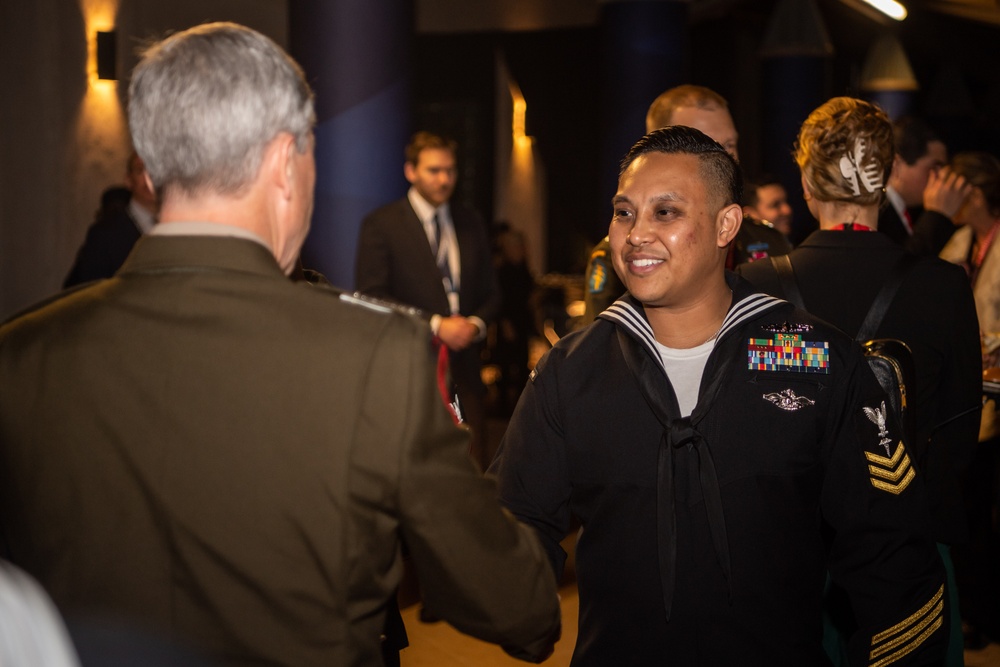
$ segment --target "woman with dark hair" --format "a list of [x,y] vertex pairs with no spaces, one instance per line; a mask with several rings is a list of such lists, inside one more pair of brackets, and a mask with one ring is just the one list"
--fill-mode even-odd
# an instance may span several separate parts
[[952,170],[961,175],[973,186],[954,219],[959,228],[941,251],[941,258],[963,266],[966,270],[973,288],[981,329],[986,339],[987,347],[996,349],[993,340],[1000,331],[1000,263],[1000,243],[994,243],[1000,221],[1000,160],[990,154],[982,152],[965,152],[954,156]]
[[[970,648],[983,648],[989,640],[1000,643],[1000,570],[1000,528],[997,524],[1000,468],[1000,419],[997,414],[997,395],[988,395],[983,408],[978,447],[973,463],[965,473],[963,483],[970,534],[969,543],[955,550],[956,572],[961,592],[962,614],[968,626],[967,643]],[[966,152],[955,155],[951,168],[973,186],[970,193],[953,219],[959,227],[942,251],[941,257],[966,268],[974,296],[982,338],[983,368],[996,370],[1000,365],[1000,238],[1000,160],[985,152]]]

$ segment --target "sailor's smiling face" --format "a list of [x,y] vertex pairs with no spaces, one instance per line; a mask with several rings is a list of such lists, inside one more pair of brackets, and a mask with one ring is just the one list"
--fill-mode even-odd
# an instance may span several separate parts
[[743,217],[737,205],[722,206],[723,198],[710,192],[699,157],[693,154],[650,152],[638,156],[622,173],[613,203],[613,218],[608,232],[615,269],[630,293],[647,307],[684,307],[695,304],[705,293],[705,287],[722,272],[728,243],[735,234],[731,221],[724,223],[726,215]]

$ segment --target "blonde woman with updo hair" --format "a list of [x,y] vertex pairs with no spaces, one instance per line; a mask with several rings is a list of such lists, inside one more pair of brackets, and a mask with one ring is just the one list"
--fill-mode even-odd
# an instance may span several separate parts
[[850,97],[838,97],[831,100],[811,113],[801,128],[795,150],[795,159],[800,168],[805,199],[810,212],[818,221],[821,229],[832,229],[847,225],[876,229],[879,209],[885,198],[885,184],[888,180],[894,157],[892,127],[886,114],[875,105]]
[[[968,534],[959,481],[960,471],[967,467],[976,448],[982,387],[979,333],[974,300],[964,270],[935,257],[904,259],[905,249],[877,230],[880,206],[885,205],[885,187],[891,172],[894,156],[892,127],[884,110],[864,100],[836,96],[813,111],[801,126],[793,155],[800,169],[805,202],[820,227],[787,256],[805,309],[856,337],[875,298],[890,276],[901,275],[899,287],[873,337],[903,340],[912,351],[916,375],[914,387],[907,387],[908,409],[914,418],[914,436],[906,451],[924,481],[921,489],[913,492],[927,494],[930,516],[922,519],[939,546],[948,575],[947,603],[952,610],[947,665],[963,665],[962,633],[949,546],[967,540]],[[791,299],[773,261],[741,266],[738,271],[762,291],[783,298]],[[827,647],[834,664],[842,664],[832,641]],[[851,620],[837,624],[846,641]]]

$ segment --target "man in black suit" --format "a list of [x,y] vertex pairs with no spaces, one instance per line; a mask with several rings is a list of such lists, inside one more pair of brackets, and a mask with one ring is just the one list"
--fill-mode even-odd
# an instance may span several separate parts
[[894,143],[896,154],[886,191],[888,203],[881,209],[878,222],[878,230],[916,254],[937,256],[955,230],[952,219],[972,189],[962,177],[947,168],[948,157],[946,145],[930,127],[916,118],[905,117],[896,121],[893,126]]
[[472,457],[484,470],[492,460],[485,441],[484,386],[481,379],[480,343],[486,336],[488,323],[495,318],[499,308],[500,296],[495,277],[486,226],[475,211],[451,201],[457,175],[455,142],[428,132],[418,132],[411,138],[405,153],[404,175],[411,185],[406,197],[379,208],[368,215],[362,223],[356,260],[355,285],[359,292],[413,306],[423,311],[435,335],[447,349],[452,377],[456,385],[462,417],[472,430]]
[[128,159],[125,180],[125,202],[120,201],[121,188],[110,189],[105,192],[94,222],[88,229],[84,243],[79,250],[74,263],[63,284],[64,288],[112,276],[116,273],[140,237],[151,230],[156,221],[157,199],[146,178],[146,170],[142,160],[134,150]]

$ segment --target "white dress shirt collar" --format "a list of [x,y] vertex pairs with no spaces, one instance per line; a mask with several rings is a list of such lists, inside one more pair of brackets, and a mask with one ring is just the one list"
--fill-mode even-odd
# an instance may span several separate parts
[[908,233],[913,234],[908,217],[905,202],[902,196],[889,185],[886,189],[886,195],[890,204],[896,212],[904,227]]
[[141,234],[148,234],[153,228],[156,223],[156,214],[145,207],[132,198],[129,202],[127,209],[129,215]]
[[433,218],[436,213],[441,213],[440,218],[443,223],[446,219],[450,224],[451,220],[449,205],[447,202],[438,207],[435,207],[424,199],[415,188],[411,186],[407,194],[408,201],[416,214],[426,229],[433,226]]

